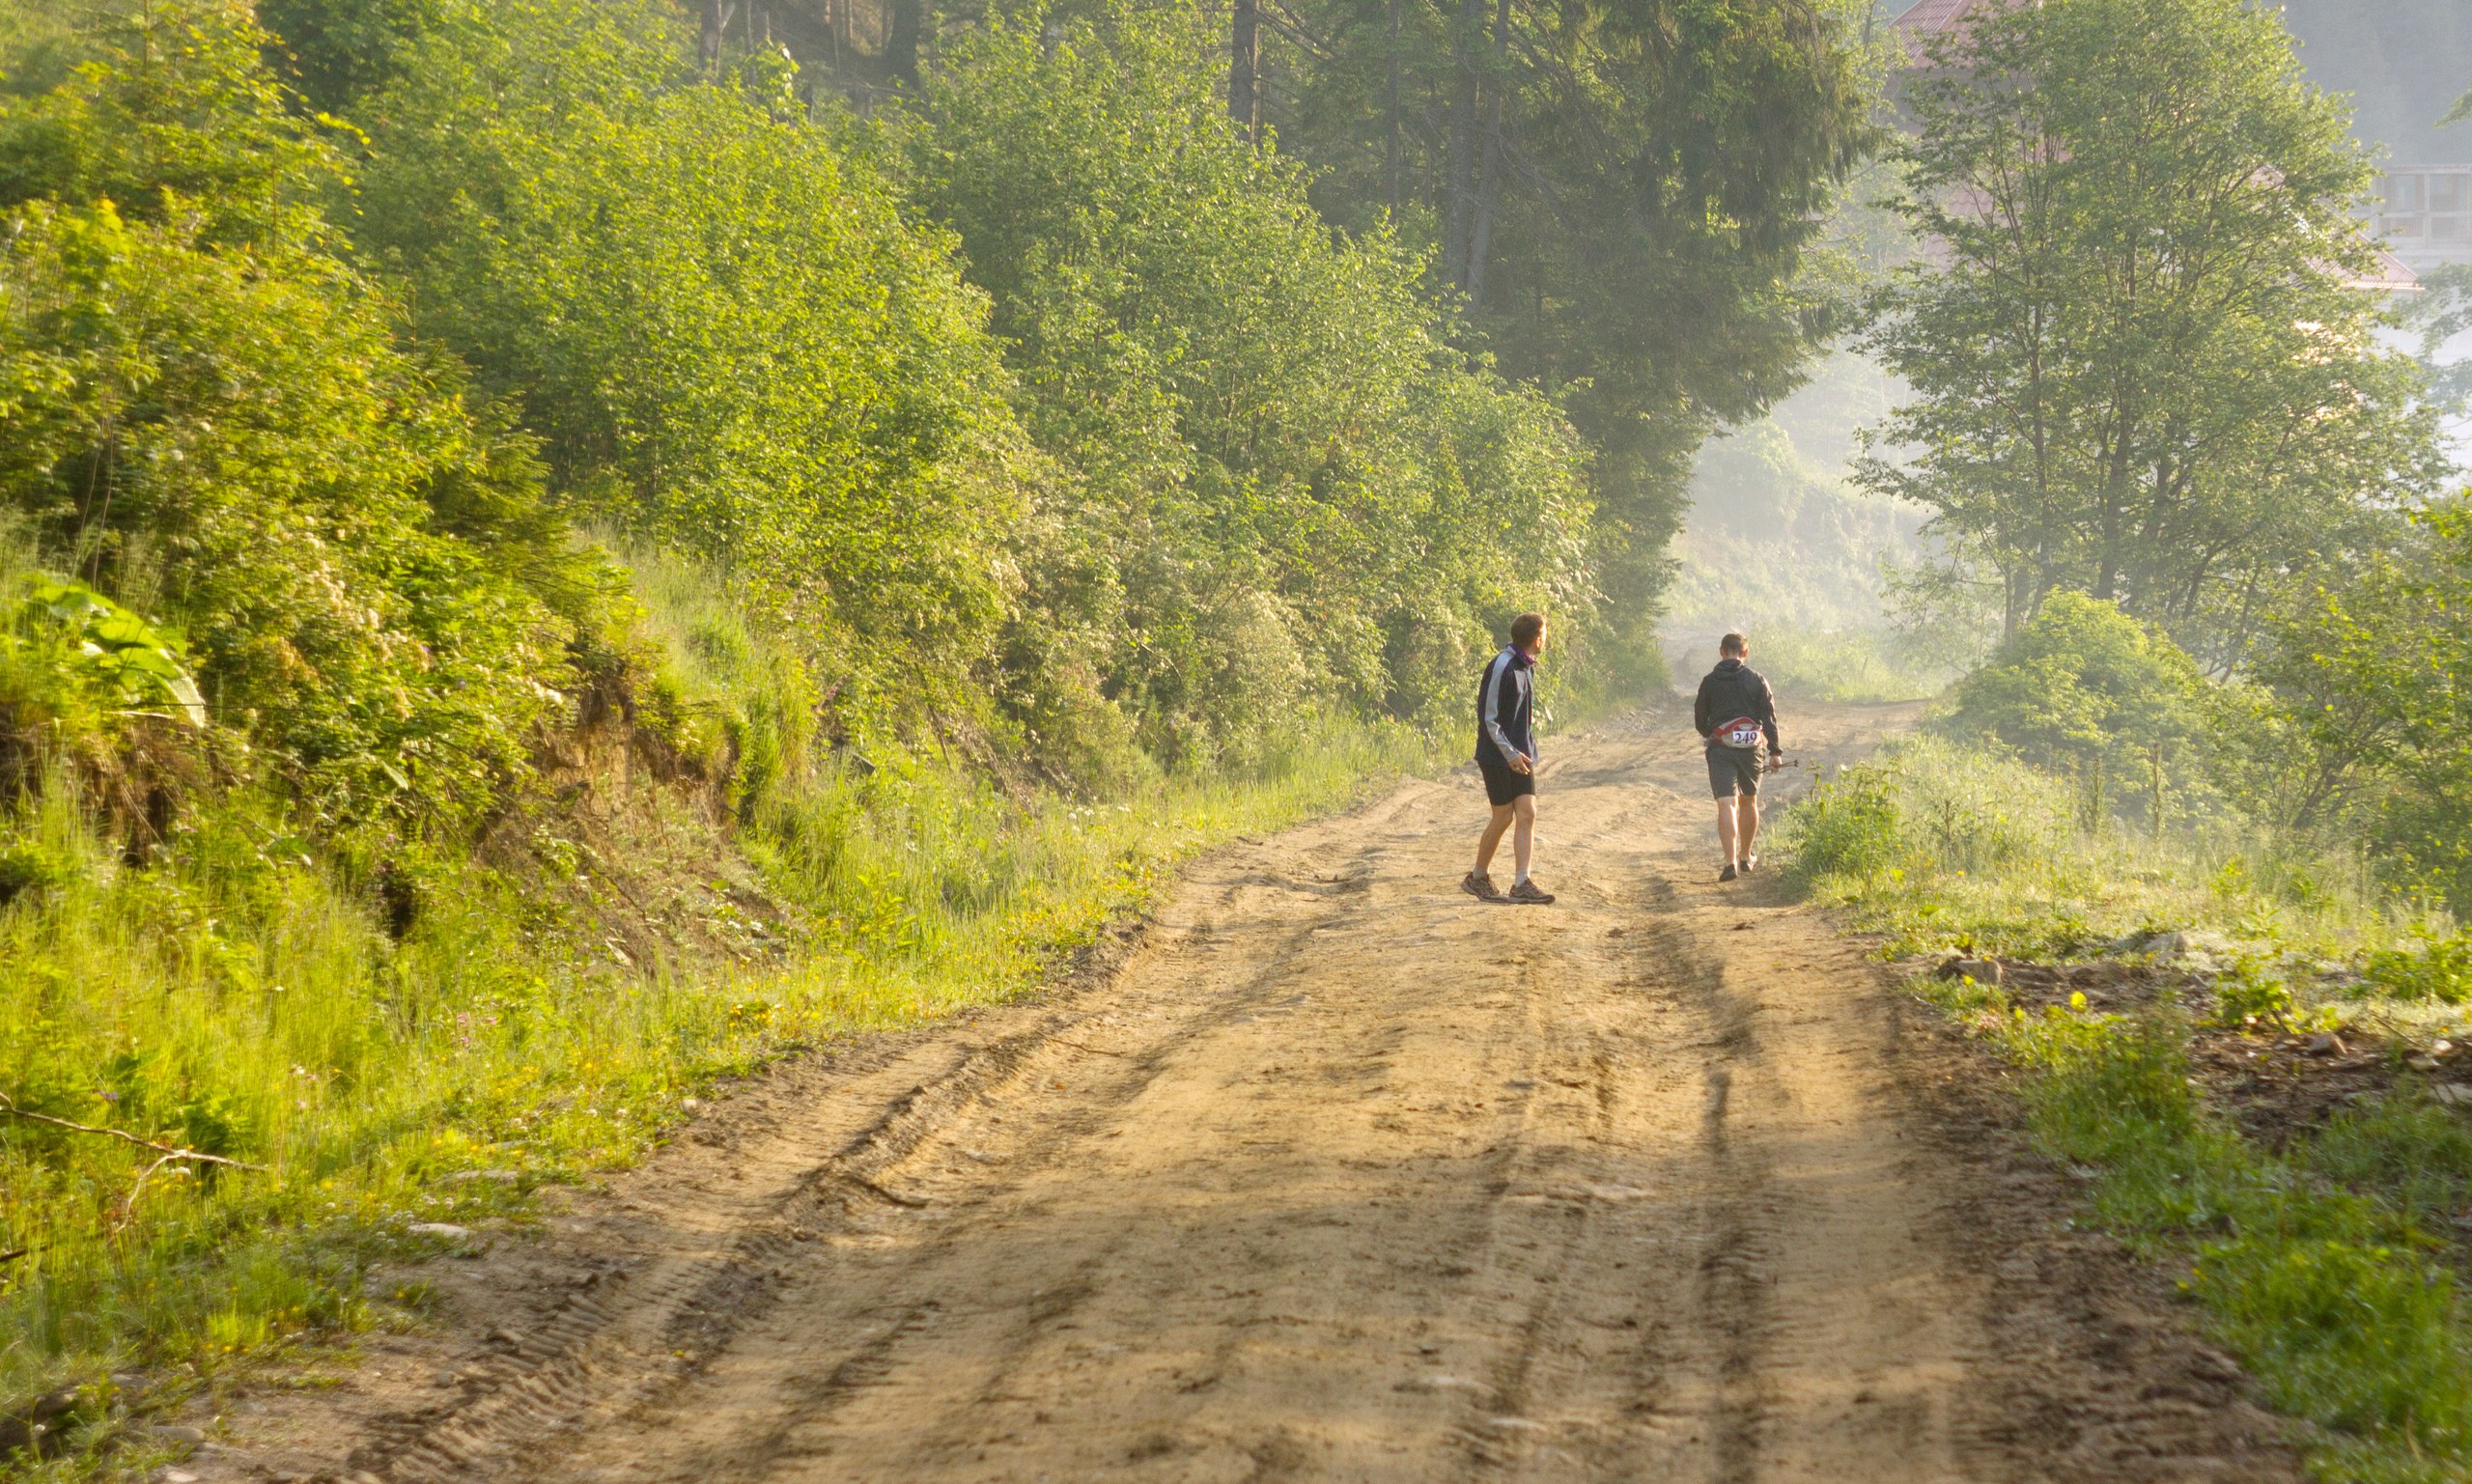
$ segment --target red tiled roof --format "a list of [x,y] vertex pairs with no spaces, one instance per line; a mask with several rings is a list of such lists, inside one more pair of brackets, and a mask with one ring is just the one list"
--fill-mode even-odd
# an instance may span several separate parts
[[2382,248],[2377,251],[2378,266],[2374,275],[2348,279],[2346,286],[2356,289],[2396,294],[2410,294],[2423,292],[2425,287],[2418,273],[2391,251]]

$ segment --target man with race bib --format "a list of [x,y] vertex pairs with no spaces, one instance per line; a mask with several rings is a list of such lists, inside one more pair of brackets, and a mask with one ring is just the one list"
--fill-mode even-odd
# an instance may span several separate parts
[[1753,848],[1759,823],[1757,794],[1762,774],[1784,766],[1773,697],[1768,681],[1747,665],[1748,641],[1741,632],[1728,632],[1721,641],[1719,664],[1701,681],[1695,706],[1695,725],[1704,740],[1712,793],[1717,804],[1717,828],[1724,860],[1719,880],[1728,882],[1754,869],[1758,859]]

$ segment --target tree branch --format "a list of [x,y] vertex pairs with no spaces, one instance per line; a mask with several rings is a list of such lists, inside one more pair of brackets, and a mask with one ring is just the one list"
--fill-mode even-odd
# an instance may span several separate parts
[[183,1160],[214,1164],[262,1173],[269,1172],[267,1166],[194,1150],[168,1145],[116,1129],[82,1124],[19,1108],[9,1095],[0,1092],[0,1113],[78,1133],[114,1138],[155,1152],[164,1158],[155,1162],[155,1167],[172,1160]]

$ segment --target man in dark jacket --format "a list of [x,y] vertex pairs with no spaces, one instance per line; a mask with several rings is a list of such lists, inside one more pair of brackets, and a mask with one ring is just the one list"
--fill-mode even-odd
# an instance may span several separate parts
[[1724,858],[1719,880],[1728,882],[1754,869],[1758,858],[1753,849],[1759,823],[1757,793],[1762,773],[1784,766],[1772,692],[1766,679],[1747,666],[1747,639],[1741,632],[1729,632],[1721,639],[1719,664],[1701,681],[1695,706],[1695,725],[1705,741],[1712,793],[1717,804],[1717,828]]
[[[1475,757],[1493,812],[1479,841],[1475,869],[1461,882],[1462,889],[1483,901],[1545,905],[1556,899],[1531,881],[1537,751],[1533,733],[1534,667],[1545,642],[1546,621],[1540,613],[1523,613],[1511,625],[1511,643],[1488,664],[1478,689]],[[1496,889],[1488,868],[1504,832],[1514,828],[1515,881],[1507,895]]]

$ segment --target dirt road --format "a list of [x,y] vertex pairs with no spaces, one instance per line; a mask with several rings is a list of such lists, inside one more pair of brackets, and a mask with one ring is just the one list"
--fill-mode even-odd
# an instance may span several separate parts
[[[1472,778],[1412,783],[1364,809],[1204,862],[1119,963],[1047,997],[764,1078],[604,1198],[582,1199],[546,1241],[455,1267],[448,1333],[385,1341],[335,1392],[243,1418],[244,1443],[191,1467],[205,1478],[275,1469],[398,1480],[714,1481],[1708,1480],[1936,1481],[2296,1478],[2233,1367],[2196,1344],[2110,1244],[2066,1229],[2064,1182],[2024,1159],[1978,1085],[1991,1071],[1903,1005],[1852,945],[1765,882],[1717,885],[1701,763],[1671,719],[1634,718],[1560,747],[1545,772],[1538,878],[1563,895],[1553,909],[1484,907],[1454,891],[1482,806]],[[1814,761],[1863,750],[1900,713],[1803,708],[1788,741]]]

